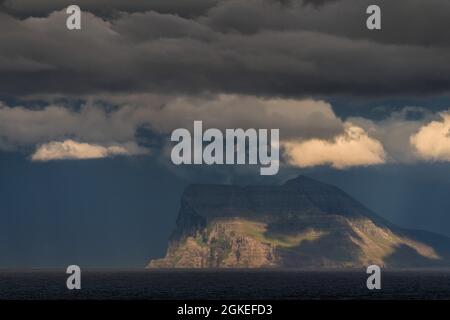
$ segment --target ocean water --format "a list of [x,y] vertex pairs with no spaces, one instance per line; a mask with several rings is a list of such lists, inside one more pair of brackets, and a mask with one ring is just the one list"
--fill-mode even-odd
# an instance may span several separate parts
[[55,300],[89,299],[102,300],[106,299],[123,300],[135,299],[140,300],[181,300],[210,299],[214,300],[259,299],[279,299],[302,300],[329,299],[450,299],[450,270],[433,270],[382,271],[382,290],[369,291],[366,287],[367,275],[364,270],[348,271],[309,271],[279,270],[210,270],[204,271],[194,270],[96,270],[82,271],[82,289],[70,291],[66,287],[66,270],[36,271],[0,271],[0,300],[33,300],[48,299]]

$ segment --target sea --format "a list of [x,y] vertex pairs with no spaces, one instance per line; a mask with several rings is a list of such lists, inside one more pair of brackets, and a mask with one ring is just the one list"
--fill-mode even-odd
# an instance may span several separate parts
[[450,270],[397,270],[381,271],[381,290],[368,290],[366,284],[368,276],[364,270],[335,270],[325,271],[303,270],[178,270],[156,269],[154,270],[82,270],[81,279],[81,290],[68,290],[66,286],[67,275],[64,270],[30,270],[26,271],[8,270],[0,271],[0,300],[187,300],[310,300],[371,300],[375,299],[394,300],[424,299],[431,300],[450,299]]

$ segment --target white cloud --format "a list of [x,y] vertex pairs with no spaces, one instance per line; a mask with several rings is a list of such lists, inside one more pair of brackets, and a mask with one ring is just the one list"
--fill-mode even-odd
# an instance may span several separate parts
[[413,134],[410,138],[410,143],[415,149],[419,157],[425,160],[436,161],[450,161],[450,112],[444,112],[440,114],[441,120],[433,121],[421,127],[417,133]]
[[382,145],[379,141],[370,137],[362,128],[355,126],[350,123],[346,123],[345,133],[339,135],[330,141],[321,139],[312,139],[304,141],[291,141],[283,142],[284,151],[289,163],[294,166],[303,167],[308,167],[320,165],[330,165],[335,168],[341,169],[354,166],[365,166],[385,163],[386,156]]
[[145,153],[146,151],[134,144],[120,145],[104,146],[86,143],[83,143],[72,140],[66,140],[61,142],[53,141],[39,146],[30,159],[34,161],[67,160],[70,159],[93,159],[104,158],[119,155],[132,155]]

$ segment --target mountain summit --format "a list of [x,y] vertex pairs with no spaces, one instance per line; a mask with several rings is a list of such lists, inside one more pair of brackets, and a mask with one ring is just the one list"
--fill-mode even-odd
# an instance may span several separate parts
[[316,267],[333,268],[359,267],[375,264],[386,267],[450,267],[450,239],[430,232],[408,230],[397,227],[380,217],[340,189],[304,176],[300,176],[278,186],[192,185],[186,188],[181,200],[181,205],[175,229],[171,237],[166,257],[151,261],[148,267],[163,268],[219,268],[223,267],[242,268],[277,267],[302,268]]

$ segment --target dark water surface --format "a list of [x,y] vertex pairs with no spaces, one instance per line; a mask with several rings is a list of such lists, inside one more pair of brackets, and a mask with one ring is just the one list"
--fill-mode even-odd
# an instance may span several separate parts
[[52,271],[0,271],[0,299],[132,299],[175,299],[179,300],[194,299],[299,299],[303,300],[318,299],[450,299],[450,270],[430,271],[382,271],[382,290],[370,291],[366,288],[367,275],[364,270],[352,271],[325,271],[259,270],[193,271],[179,270],[121,271],[91,270],[82,272],[82,290],[69,291],[66,287],[67,276],[64,270]]

